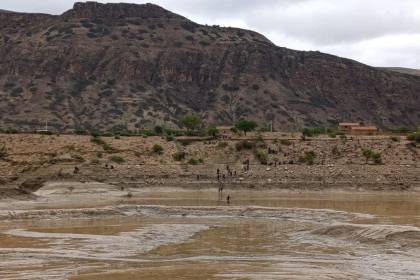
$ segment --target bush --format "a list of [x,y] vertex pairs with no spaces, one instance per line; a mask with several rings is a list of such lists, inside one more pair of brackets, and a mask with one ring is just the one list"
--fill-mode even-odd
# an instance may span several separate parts
[[164,129],[160,126],[155,126],[154,129],[154,133],[157,135],[162,135],[164,131]]
[[372,155],[372,159],[375,164],[382,164],[382,159],[381,154],[377,153],[375,153]]
[[181,161],[185,159],[186,153],[184,152],[177,152],[173,154],[173,159],[176,161]]
[[8,155],[7,152],[5,145],[2,145],[0,148],[0,159],[4,160],[7,156]]
[[411,141],[415,142],[420,143],[420,132],[414,132],[416,133],[412,133],[407,136],[407,138],[410,142]]
[[223,149],[227,147],[228,147],[228,143],[226,142],[219,142],[217,146],[218,148]]
[[182,144],[180,145],[186,146],[190,145],[192,142],[191,140],[183,139],[182,139],[178,141]]
[[207,131],[207,135],[212,137],[215,138],[216,138],[219,133],[219,131],[216,126],[212,125],[210,125],[209,127],[208,125]]
[[118,164],[121,164],[125,162],[125,159],[119,156],[115,156],[117,155],[110,157],[110,161],[114,162]]
[[110,151],[114,149],[107,143],[98,136],[97,137],[96,135],[92,137],[90,141],[91,141],[91,143],[98,145],[102,147],[104,151]]
[[167,135],[166,137],[166,141],[171,142],[169,141],[174,141],[174,137],[171,135]]
[[300,158],[300,162],[303,162],[309,165],[313,165],[314,163],[314,161],[316,157],[316,155],[314,151],[308,151],[310,152],[305,152],[303,156]]
[[186,115],[180,119],[181,124],[189,130],[194,130],[198,128],[200,126],[201,122],[201,118],[197,115]]
[[262,150],[258,149],[257,151],[256,149],[255,156],[256,158],[261,164],[266,165],[268,164],[268,155]]
[[366,163],[370,160],[371,160],[376,164],[382,164],[382,158],[380,153],[377,153],[373,151],[370,149],[363,149],[362,153],[363,155],[366,159]]
[[362,152],[363,155],[366,159],[366,163],[371,157],[372,159],[372,157],[374,153],[371,149],[363,149]]
[[156,154],[161,154],[163,151],[163,147],[161,146],[162,145],[156,144],[152,147],[152,152]]
[[337,136],[338,135],[334,132],[329,132],[328,135],[330,138],[336,138]]
[[102,145],[106,144],[106,142],[102,140],[99,136],[93,136],[90,141],[91,141],[91,143],[102,146]]
[[236,150],[239,151],[246,150],[250,150],[254,149],[256,145],[255,142],[250,141],[246,140],[244,140],[237,142],[235,145]]
[[199,161],[193,158],[191,158],[190,160],[189,158],[188,164],[193,165],[198,165],[199,162],[197,162]]
[[2,133],[9,134],[15,134],[19,133],[17,129],[11,128],[7,128],[5,129],[0,129],[1,134]]

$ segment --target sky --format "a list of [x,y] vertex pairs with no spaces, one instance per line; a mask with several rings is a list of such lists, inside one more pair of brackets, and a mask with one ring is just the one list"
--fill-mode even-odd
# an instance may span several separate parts
[[[373,66],[420,68],[420,0],[151,0],[145,1],[137,0],[99,1],[100,2],[117,2],[144,3],[150,2],[182,15],[198,23],[203,24],[237,27],[253,30],[263,34],[278,46],[301,50],[315,50],[354,59]],[[24,12],[38,12],[54,14],[60,14],[73,6],[74,0],[0,0],[0,9]]]

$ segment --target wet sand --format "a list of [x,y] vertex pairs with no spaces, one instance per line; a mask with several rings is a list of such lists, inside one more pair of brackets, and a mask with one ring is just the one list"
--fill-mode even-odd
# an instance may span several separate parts
[[[127,191],[99,184],[75,184],[71,187],[53,183],[38,191],[36,201],[0,201],[0,279],[69,279],[73,280],[124,279],[354,279],[420,279],[420,193],[285,192],[273,191],[267,192],[226,190],[220,200],[217,190],[190,191],[179,189],[155,188],[137,190],[130,190],[132,196],[128,198]],[[225,199],[228,194],[233,198],[228,206]]]

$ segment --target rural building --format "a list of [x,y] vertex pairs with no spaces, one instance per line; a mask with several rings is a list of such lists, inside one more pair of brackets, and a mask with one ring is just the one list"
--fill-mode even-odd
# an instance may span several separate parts
[[378,133],[378,128],[375,126],[365,126],[360,123],[354,123],[349,122],[345,123],[340,123],[338,127],[338,131],[354,135],[374,135]]
[[232,129],[234,127],[230,126],[219,126],[217,128],[219,132],[219,138],[224,139],[231,139],[233,134]]
[[362,125],[359,123],[353,123],[348,122],[344,123],[339,123],[338,128],[339,131],[341,132],[350,133],[352,128],[355,127],[359,127]]
[[351,128],[350,134],[355,135],[376,135],[378,132],[378,128],[375,126],[361,126],[357,127],[357,126]]

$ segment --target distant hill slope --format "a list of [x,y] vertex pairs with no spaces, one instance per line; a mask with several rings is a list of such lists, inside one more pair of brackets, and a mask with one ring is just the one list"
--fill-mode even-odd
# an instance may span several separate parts
[[39,128],[46,120],[58,130],[67,131],[77,128],[102,130],[114,128],[135,129],[157,125],[176,126],[180,116],[189,113],[200,114],[207,123],[229,124],[241,118],[255,119],[262,125],[272,120],[276,129],[294,129],[304,126],[332,125],[339,121],[362,121],[388,127],[413,126],[420,124],[420,78],[375,68],[351,60],[317,52],[296,51],[276,46],[260,34],[247,30],[200,25],[155,5],[113,4],[87,3],[75,3],[74,8],[60,16],[38,14],[0,13],[0,126],[8,126],[31,130]]
[[397,72],[405,74],[415,75],[416,76],[420,76],[420,70],[418,69],[414,69],[398,67],[388,67],[384,68],[379,68],[383,70],[388,70]]

